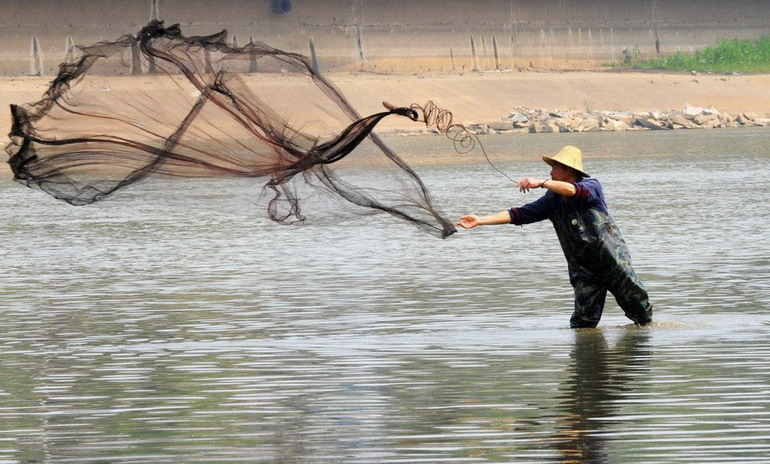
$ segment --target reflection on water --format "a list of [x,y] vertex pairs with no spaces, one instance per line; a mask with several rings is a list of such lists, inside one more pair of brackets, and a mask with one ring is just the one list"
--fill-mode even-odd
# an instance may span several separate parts
[[[603,181],[610,206],[628,241],[635,265],[656,303],[656,321],[650,328],[633,328],[610,300],[598,330],[568,330],[572,301],[565,264],[552,230],[545,224],[461,232],[443,242],[387,217],[296,227],[279,226],[252,214],[250,183],[210,180],[143,184],[101,204],[76,209],[4,179],[0,180],[4,275],[0,283],[0,462],[432,462],[765,462],[770,450],[770,212],[764,178],[770,173],[769,132],[745,130],[690,133],[561,134],[550,137],[489,137],[484,144],[495,161],[514,177],[547,173],[539,157],[569,142],[585,148],[590,168]],[[538,197],[520,194],[484,162],[456,165],[417,165],[421,175],[449,216],[491,212]],[[446,149],[440,138],[387,140],[412,158]]]
[[560,447],[563,462],[612,462],[613,453],[608,450],[607,436],[601,433],[608,428],[608,424],[601,422],[599,418],[613,417],[625,398],[644,395],[648,389],[639,380],[649,375],[652,352],[647,345],[650,331],[646,329],[628,329],[621,336],[614,347],[609,346],[604,333],[600,330],[577,330],[575,336],[575,342],[571,351],[572,361],[562,395],[565,415],[558,425],[557,435],[565,441]]

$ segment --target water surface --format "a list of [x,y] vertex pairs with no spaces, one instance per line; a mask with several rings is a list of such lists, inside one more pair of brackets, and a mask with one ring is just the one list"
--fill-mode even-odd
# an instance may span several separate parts
[[[766,184],[770,168],[770,131],[738,130],[496,136],[482,139],[492,160],[513,177],[547,175],[548,167],[538,159],[568,143],[585,149],[586,168],[603,182],[610,208],[631,249],[636,269],[649,288],[657,312],[650,328],[634,328],[610,298],[598,330],[569,330],[572,299],[564,260],[550,224],[480,228],[441,241],[389,216],[302,226],[278,226],[252,211],[247,197],[256,189],[244,180],[194,180],[145,183],[90,207],[72,207],[5,179],[0,182],[3,245],[0,320],[0,462],[587,462],[766,462],[770,450],[770,196]],[[536,199],[542,192],[519,193],[478,155],[468,163],[438,165],[414,163],[439,204],[451,218],[470,212],[486,214]],[[454,155],[441,137],[393,138],[386,142],[409,157]]]

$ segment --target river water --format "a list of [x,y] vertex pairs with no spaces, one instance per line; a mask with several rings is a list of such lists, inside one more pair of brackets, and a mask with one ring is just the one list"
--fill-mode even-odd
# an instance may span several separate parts
[[[387,216],[329,224],[281,227],[238,205],[244,181],[210,180],[151,182],[130,188],[95,206],[72,207],[6,179],[0,180],[0,229],[3,239],[0,315],[0,462],[316,462],[375,463],[516,462],[681,463],[768,462],[770,444],[770,130],[738,130],[491,136],[482,139],[494,162],[513,177],[545,175],[549,168],[538,158],[570,143],[585,149],[586,169],[602,181],[610,208],[629,245],[638,274],[647,285],[656,309],[654,325],[635,329],[610,297],[599,329],[569,330],[572,298],[563,257],[550,224],[480,228],[440,240]],[[490,213],[536,199],[542,192],[520,193],[475,152],[473,162],[438,165],[416,163],[418,171],[445,212],[453,218],[469,212]],[[401,153],[455,156],[441,137],[392,138],[385,141]]]

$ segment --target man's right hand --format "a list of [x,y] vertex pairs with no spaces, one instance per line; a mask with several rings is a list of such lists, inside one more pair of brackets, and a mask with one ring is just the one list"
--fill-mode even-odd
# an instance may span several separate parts
[[481,223],[478,216],[474,215],[461,216],[460,220],[455,225],[462,227],[465,229],[470,229],[481,225]]

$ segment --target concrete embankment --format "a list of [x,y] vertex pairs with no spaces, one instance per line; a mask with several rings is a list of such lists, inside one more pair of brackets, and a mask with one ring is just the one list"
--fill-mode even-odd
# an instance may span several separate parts
[[230,43],[244,45],[252,40],[265,42],[276,48],[308,55],[315,53],[321,71],[344,70],[364,70],[372,72],[466,72],[477,70],[584,68],[622,60],[628,54],[637,52],[645,57],[692,51],[716,44],[721,39],[758,37],[770,31],[770,3],[762,0],[725,1],[719,0],[658,1],[654,0],[489,0],[468,2],[464,0],[425,1],[395,0],[384,2],[376,0],[224,0],[214,3],[198,0],[118,0],[53,2],[44,0],[5,0],[0,8],[0,75],[55,74],[59,63],[72,53],[71,47],[116,39],[125,34],[135,35],[150,19],[163,19],[168,24],[180,23],[184,35],[209,35],[227,28]]

